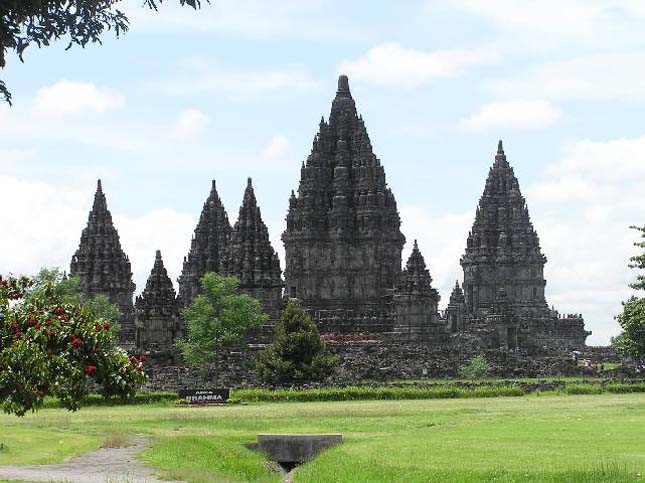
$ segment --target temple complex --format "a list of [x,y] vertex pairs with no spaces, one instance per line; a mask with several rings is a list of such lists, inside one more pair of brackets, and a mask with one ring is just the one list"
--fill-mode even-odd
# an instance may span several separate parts
[[346,76],[340,76],[328,121],[321,120],[311,151],[302,167],[298,194],[291,194],[287,216],[287,225],[282,237],[286,254],[285,282],[288,295],[300,299],[305,307],[316,310],[343,310],[348,313],[365,314],[382,318],[388,313],[394,283],[401,271],[401,253],[405,240],[400,230],[400,220],[394,196],[387,185],[383,167],[374,153],[362,118],[358,116]]
[[[102,293],[119,306],[122,316],[121,344],[143,351],[172,353],[175,338],[182,335],[185,327],[178,313],[200,293],[199,279],[209,271],[238,277],[240,290],[259,300],[271,323],[279,317],[284,298],[296,298],[319,325],[320,331],[345,364],[347,373],[371,378],[377,368],[392,369],[392,377],[456,374],[456,363],[486,350],[488,356],[529,374],[536,361],[548,361],[552,368],[567,364],[569,351],[584,348],[587,333],[582,315],[562,315],[546,304],[544,268],[546,261],[518,181],[499,141],[461,258],[463,285],[456,281],[445,310],[438,310],[440,298],[416,239],[406,265],[402,270],[402,251],[405,241],[395,198],[387,184],[383,166],[374,153],[362,118],[358,115],[346,76],[340,76],[328,121],[321,120],[311,150],[301,168],[298,190],[289,197],[284,233],[285,263],[284,278],[249,177],[237,220],[232,228],[214,182],[196,226],[178,283],[179,290],[177,298],[159,251],[145,289],[132,305],[133,287],[130,263],[122,249],[99,181],[87,227],[83,230],[80,245],[72,259],[71,273],[81,278],[80,290],[87,296]],[[256,349],[267,342],[271,331],[261,330],[248,336]]]
[[82,231],[79,247],[72,257],[70,268],[70,275],[80,277],[80,292],[87,297],[93,297],[99,294],[106,296],[109,301],[117,306],[121,314],[120,323],[121,329],[119,336],[122,344],[131,344],[135,339],[133,296],[136,287],[132,280],[131,265],[129,259],[122,249],[118,233],[114,225],[102,187],[101,180],[98,180],[92,208],[89,214],[87,226]]
[[175,290],[162,260],[161,252],[157,249],[154,265],[141,296],[136,297],[135,306],[136,347],[145,350],[166,350],[172,347],[176,338],[181,335],[180,330],[178,307]]
[[268,230],[262,219],[253,188],[251,178],[248,178],[247,184],[237,220],[231,232],[228,248],[225,253],[223,261],[223,272],[227,275],[232,275],[238,278],[240,282],[240,290],[260,301],[265,312],[273,319],[277,319],[282,303],[282,291],[283,285],[279,257],[270,242]]

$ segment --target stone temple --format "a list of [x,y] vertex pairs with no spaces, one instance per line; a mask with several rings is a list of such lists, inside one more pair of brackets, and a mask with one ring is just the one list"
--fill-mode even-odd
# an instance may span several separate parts
[[[285,251],[284,275],[261,214],[249,177],[236,223],[232,227],[214,182],[202,209],[175,291],[158,252],[146,287],[133,305],[134,286],[129,258],[124,254],[99,181],[87,227],[82,232],[80,246],[72,258],[71,274],[80,276],[82,292],[89,296],[101,293],[117,304],[122,314],[121,343],[149,353],[172,353],[174,340],[186,331],[180,313],[200,292],[199,280],[207,271],[238,277],[241,291],[259,299],[272,325],[279,316],[284,298],[297,298],[314,319],[330,344],[346,359],[349,372],[373,359],[372,366],[395,366],[384,360],[400,355],[398,375],[428,371],[442,373],[435,362],[488,350],[498,354],[528,354],[535,358],[584,348],[587,333],[581,315],[561,315],[546,304],[544,268],[546,260],[518,182],[500,141],[461,256],[463,283],[456,282],[444,311],[439,310],[440,293],[432,286],[431,272],[415,240],[405,267],[401,258],[405,240],[395,198],[387,184],[384,166],[374,153],[364,122],[358,113],[346,76],[340,76],[328,120],[321,119],[310,153],[302,164],[298,189],[289,196],[283,240]],[[270,330],[251,335],[256,346],[269,342]]]

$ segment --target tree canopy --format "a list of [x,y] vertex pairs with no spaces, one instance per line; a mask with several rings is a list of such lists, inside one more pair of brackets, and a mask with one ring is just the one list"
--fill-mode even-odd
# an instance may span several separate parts
[[[623,303],[623,310],[621,314],[617,316],[617,320],[623,330],[621,334],[612,340],[613,345],[621,352],[639,361],[645,359],[645,298],[634,296]],[[641,233],[641,240],[633,245],[643,250],[642,253],[631,257],[629,267],[638,270],[645,270],[645,226],[641,227],[633,226],[631,228]],[[637,291],[645,291],[645,274],[639,272],[634,283],[629,285]]]
[[275,341],[260,354],[257,365],[260,374],[263,380],[271,384],[302,384],[314,382],[321,382],[331,374],[337,362],[337,358],[327,352],[316,325],[296,300],[289,300],[281,316],[281,321],[275,326]]
[[67,282],[57,283],[44,277],[37,281],[24,277],[18,279],[10,277],[6,279],[0,278],[0,404],[5,412],[21,416],[40,407],[45,397],[52,396],[58,398],[63,406],[71,410],[78,409],[83,398],[95,384],[104,396],[125,396],[133,394],[137,387],[146,380],[141,360],[130,356],[116,345],[115,329],[108,319],[97,315],[97,308],[89,304],[82,304],[69,296]]
[[[7,51],[15,51],[20,61],[24,61],[23,55],[28,46],[35,45],[39,47],[48,46],[53,41],[66,37],[68,41],[67,50],[74,45],[84,47],[90,43],[101,43],[101,37],[105,31],[113,30],[117,38],[129,28],[128,17],[116,7],[123,0],[1,0],[0,5],[0,68],[5,68]],[[4,82],[0,79],[0,96],[11,104],[11,94]],[[164,0],[143,0],[143,5],[155,10]],[[188,5],[195,9],[200,8],[200,0],[179,0],[180,5]]]
[[257,327],[267,320],[268,315],[263,314],[260,303],[249,295],[237,293],[239,282],[236,277],[224,277],[212,272],[204,275],[200,281],[202,294],[197,296],[190,306],[181,311],[186,323],[186,335],[176,343],[187,365],[197,370],[204,376],[211,370],[216,384],[218,377],[217,363],[225,351],[231,348],[246,346],[245,334],[250,330]]

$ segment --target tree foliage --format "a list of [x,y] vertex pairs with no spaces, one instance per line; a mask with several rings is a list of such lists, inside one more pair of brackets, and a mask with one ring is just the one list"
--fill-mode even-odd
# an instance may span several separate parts
[[246,345],[245,335],[248,331],[261,325],[269,317],[262,312],[260,303],[252,297],[237,292],[239,281],[234,277],[223,277],[215,273],[207,273],[200,281],[203,293],[195,298],[190,306],[181,311],[186,323],[187,335],[175,343],[181,352],[186,363],[204,376],[212,369],[215,382],[217,383],[218,373],[216,364],[224,352],[233,347],[242,347]]
[[[68,39],[67,50],[74,45],[84,47],[90,43],[101,42],[101,37],[106,30],[113,30],[117,38],[129,28],[128,17],[116,7],[123,0],[0,0],[0,68],[5,68],[7,51],[14,51],[22,62],[24,52],[27,47],[34,44],[39,47],[49,46],[52,41],[64,38]],[[0,81],[0,95],[11,104],[11,95],[4,82]],[[156,11],[163,0],[143,0],[142,4]],[[200,8],[200,0],[180,0],[180,5],[188,5],[195,9]]]
[[0,279],[0,403],[5,412],[21,416],[40,407],[46,395],[57,397],[63,406],[71,410],[77,410],[82,399],[89,392],[90,386],[96,384],[104,396],[127,396],[133,394],[138,386],[146,380],[142,367],[142,361],[129,356],[115,344],[115,330],[108,320],[96,315],[95,309],[66,297],[67,290],[51,281],[41,281],[35,285],[33,280],[23,277]]
[[484,356],[480,354],[473,357],[469,360],[466,364],[459,368],[459,373],[460,377],[467,379],[480,379],[488,376],[490,371],[490,366]]
[[330,375],[338,361],[336,357],[327,352],[316,325],[295,300],[290,300],[282,313],[281,320],[275,327],[275,339],[273,343],[260,353],[257,365],[261,378],[266,382],[272,384],[299,384],[322,381]]
[[77,276],[68,276],[62,272],[57,268],[52,269],[42,268],[38,274],[32,279],[33,284],[26,292],[24,297],[25,301],[30,302],[44,296],[46,291],[52,294],[50,295],[62,303],[81,305],[81,304],[90,309],[96,318],[103,318],[113,326],[116,332],[118,332],[118,325],[120,318],[120,313],[118,307],[110,302],[104,295],[98,294],[90,298],[83,298],[79,289],[81,279]]
[[[645,359],[645,298],[634,296],[623,303],[623,312],[616,318],[623,331],[619,336],[615,338],[612,342],[621,353],[637,360],[641,360]],[[634,243],[634,246],[644,250],[643,252],[630,258],[629,267],[638,270],[645,270],[645,227],[632,226],[631,228],[641,233],[641,241]],[[636,281],[629,286],[639,291],[645,291],[645,274],[639,273],[636,278]]]

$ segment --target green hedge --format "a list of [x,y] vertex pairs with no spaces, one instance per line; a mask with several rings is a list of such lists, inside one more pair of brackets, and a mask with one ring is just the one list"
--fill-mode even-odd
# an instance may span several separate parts
[[472,388],[462,388],[447,385],[443,387],[414,387],[410,388],[402,387],[376,387],[354,386],[338,388],[303,389],[285,389],[269,390],[257,389],[237,390],[233,392],[234,397],[247,401],[256,402],[284,402],[335,401],[370,400],[438,399],[461,398],[502,397],[522,396],[526,393],[520,386],[484,386]]
[[603,393],[603,387],[598,384],[567,384],[565,387],[565,393],[573,395],[588,394],[599,394]]
[[645,383],[614,383],[606,385],[606,391],[612,393],[640,393],[645,392]]
[[[538,386],[510,381],[477,382],[467,386],[462,384],[448,381],[425,386],[357,386],[299,389],[232,389],[231,394],[231,402],[307,402],[379,400],[444,399],[500,397],[517,397],[532,393],[543,394],[555,394],[563,392],[572,395],[611,393],[617,394],[628,393],[645,393],[645,382],[581,382],[570,382],[552,390],[541,390]],[[128,405],[163,404],[169,405],[177,403],[177,394],[173,392],[140,392],[129,398],[116,398],[104,399],[100,394],[92,394],[86,397],[83,406],[105,406]],[[44,407],[61,407],[56,399],[46,399]]]

